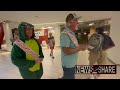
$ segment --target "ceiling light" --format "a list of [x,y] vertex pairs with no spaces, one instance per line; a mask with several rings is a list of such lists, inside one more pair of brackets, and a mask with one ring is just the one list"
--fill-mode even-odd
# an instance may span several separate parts
[[77,21],[81,23],[85,21]]
[[39,16],[34,16],[37,18],[39,18]]
[[90,23],[89,26],[95,25],[94,24],[94,23]]
[[47,27],[48,29],[52,29],[54,27]]
[[6,21],[3,21],[3,23],[6,23]]
[[48,29],[44,27],[43,27],[40,29]]

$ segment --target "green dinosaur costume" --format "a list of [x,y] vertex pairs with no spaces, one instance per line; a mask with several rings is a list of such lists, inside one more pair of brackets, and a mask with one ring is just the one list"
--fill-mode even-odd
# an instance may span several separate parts
[[[39,63],[36,64],[34,59],[29,54],[25,52],[19,47],[15,44],[14,43],[11,53],[11,57],[12,63],[18,67],[22,77],[25,79],[39,79],[41,78],[43,74],[43,70],[42,63],[39,64]],[[34,26],[28,23],[24,22],[22,22],[19,26],[18,28],[19,32],[19,36],[20,40],[21,40],[28,46],[36,53],[38,54],[40,58],[44,58],[44,56],[42,52],[42,49],[38,42],[34,37],[35,37],[34,32]],[[25,33],[25,29],[27,28],[33,28],[33,34],[31,38],[29,40],[27,37]]]

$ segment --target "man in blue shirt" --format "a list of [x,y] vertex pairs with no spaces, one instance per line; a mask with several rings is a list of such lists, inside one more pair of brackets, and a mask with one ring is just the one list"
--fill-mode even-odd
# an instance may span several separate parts
[[78,42],[74,32],[75,31],[77,30],[78,26],[79,25],[78,20],[80,17],[77,17],[75,13],[70,13],[66,18],[66,24],[67,24],[64,30],[68,32],[70,34],[71,34],[74,39],[73,41],[70,36],[66,33],[61,33],[60,39],[61,51],[61,58],[63,70],[63,77],[60,79],[75,79],[75,66],[77,63],[78,53],[79,51],[83,51],[87,49],[89,47],[86,45],[80,45],[76,46],[74,42],[75,41],[76,41],[78,45]]

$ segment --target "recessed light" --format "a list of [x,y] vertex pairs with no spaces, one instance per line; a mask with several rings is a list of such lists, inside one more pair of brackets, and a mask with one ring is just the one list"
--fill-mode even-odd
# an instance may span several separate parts
[[6,23],[6,21],[3,21],[3,23]]
[[34,16],[37,18],[39,18],[39,16]]
[[94,23],[90,23],[89,26],[95,25],[94,24]]
[[77,21],[81,23],[85,21]]

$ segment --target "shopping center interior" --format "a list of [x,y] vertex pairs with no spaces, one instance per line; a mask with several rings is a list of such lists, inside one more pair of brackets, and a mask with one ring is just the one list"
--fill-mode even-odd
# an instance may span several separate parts
[[[104,33],[112,38],[115,44],[115,47],[108,50],[107,51],[107,64],[110,65],[116,65],[117,67],[117,73],[115,74],[103,74],[98,78],[101,79],[120,79],[120,54],[120,42],[119,37],[120,39],[119,31],[120,25],[120,12],[118,11],[0,11],[0,41],[1,45],[0,50],[0,79],[22,79],[22,78],[17,67],[11,62],[11,57],[12,43],[10,39],[12,36],[12,31],[16,28],[18,28],[18,25],[22,22],[27,22],[33,24],[35,28],[35,37],[38,41],[41,44],[44,56],[43,65],[44,72],[42,78],[43,79],[57,79],[61,77],[63,73],[61,63],[61,56],[60,39],[60,35],[66,24],[65,23],[65,19],[68,14],[73,12],[77,14],[77,16],[82,16],[82,17],[79,21],[79,27],[77,31],[75,32],[76,36],[79,40],[79,44],[87,43],[89,30],[90,30],[90,26],[94,25],[98,28],[99,27],[104,27],[105,30]],[[49,33],[52,33],[55,39],[54,57],[56,57],[54,59],[50,57],[50,51],[47,47],[47,40]],[[90,51],[86,50],[84,51],[80,51],[77,63],[77,65],[89,65],[88,56]],[[76,74],[76,79],[87,79],[89,75],[90,74]]]

